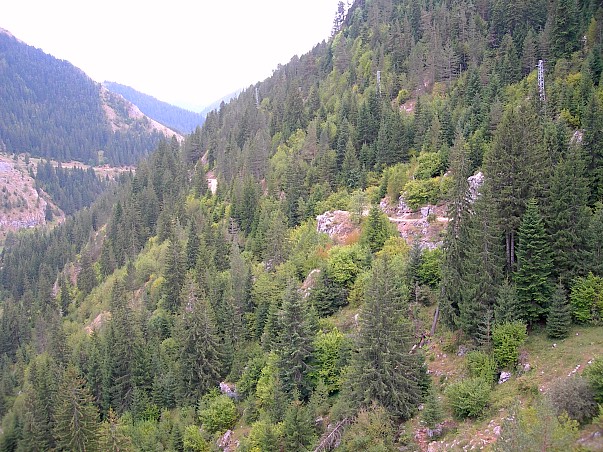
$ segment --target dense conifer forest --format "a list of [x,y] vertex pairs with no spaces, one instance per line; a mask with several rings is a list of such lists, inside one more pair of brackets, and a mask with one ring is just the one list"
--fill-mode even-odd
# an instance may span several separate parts
[[161,101],[151,96],[142,93],[130,87],[114,82],[110,82],[104,81],[103,85],[113,92],[121,95],[139,108],[143,113],[168,127],[181,133],[190,133],[203,124],[204,118],[202,114],[186,110]]
[[[128,130],[112,130],[103,106],[100,86],[69,62],[57,59],[35,48],[23,43],[4,31],[0,30],[0,138],[0,151],[12,153],[28,152],[33,156],[62,161],[74,160],[89,164],[109,163],[115,165],[126,165],[135,163],[139,158],[154,149],[163,136],[158,132],[151,132],[149,126],[142,121],[129,120]],[[109,99],[112,110],[127,117],[127,106],[118,99]]]
[[[586,449],[603,427],[603,357],[601,321],[603,314],[603,9],[593,0],[456,0],[357,0],[347,8],[341,1],[330,37],[206,116],[205,124],[183,140],[165,140],[129,175],[59,227],[10,236],[2,253],[0,339],[0,450],[144,450],[207,451],[221,449],[248,451],[407,450],[451,450],[488,445],[494,451]],[[400,235],[388,217],[390,207],[416,210],[429,205],[445,206],[447,228],[435,243]],[[335,210],[349,212],[350,230],[342,236],[317,231],[317,216]],[[208,189],[208,178],[217,180],[217,192]]]

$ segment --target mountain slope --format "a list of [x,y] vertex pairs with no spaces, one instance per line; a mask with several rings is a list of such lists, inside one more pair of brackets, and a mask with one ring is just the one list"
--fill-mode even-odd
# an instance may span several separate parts
[[[347,450],[452,450],[495,444],[500,450],[572,450],[578,436],[600,429],[601,417],[582,428],[562,412],[589,423],[602,399],[603,358],[600,354],[603,286],[603,161],[602,10],[595,1],[492,0],[468,1],[359,0],[338,16],[333,36],[208,115],[204,125],[182,141],[163,142],[115,192],[53,230],[14,237],[2,253],[0,339],[0,410],[3,420],[0,448],[46,449],[63,440],[50,421],[64,415],[59,403],[69,388],[52,384],[77,368],[90,424],[99,427],[98,412],[105,418],[102,448],[111,440],[123,449],[208,450],[219,442],[232,450]],[[385,215],[392,210],[416,222],[416,239],[401,237]],[[442,248],[424,249],[418,240],[436,223],[447,223]],[[338,241],[320,231],[337,232],[335,221],[319,231],[315,216],[332,211],[347,221]],[[539,58],[546,59],[545,91],[540,91],[536,69]],[[206,184],[210,174],[218,189],[212,194]]]
[[102,84],[111,91],[120,95],[138,107],[145,115],[174,130],[184,133],[191,133],[197,127],[202,125],[204,120],[204,115],[186,110],[159,100],[149,95],[140,92],[128,86],[113,82],[106,81]]
[[[165,136],[171,136],[167,130],[161,130],[148,119],[129,115],[130,105],[122,99],[110,99],[102,95],[101,86],[93,81],[80,70],[68,62],[57,59],[18,40],[5,30],[0,30],[0,103],[2,107],[0,114],[0,147],[7,152],[28,152],[34,156],[66,161],[73,160],[91,163],[131,164],[155,147],[158,141]],[[106,111],[106,104],[119,115],[127,126],[111,127]]]

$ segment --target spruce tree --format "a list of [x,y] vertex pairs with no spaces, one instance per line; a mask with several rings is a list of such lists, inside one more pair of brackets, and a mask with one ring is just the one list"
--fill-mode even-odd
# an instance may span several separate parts
[[365,292],[365,302],[360,317],[360,329],[356,346],[357,351],[353,358],[349,379],[352,401],[360,408],[369,408],[375,401],[386,408],[391,415],[400,419],[409,419],[414,414],[421,399],[420,383],[423,360],[420,355],[410,353],[413,343],[410,323],[403,318],[406,311],[405,295],[400,293],[392,266],[386,257],[375,261],[370,279]]
[[176,322],[174,335],[179,348],[180,392],[182,400],[188,403],[195,403],[200,396],[218,384],[222,375],[223,363],[223,355],[216,331],[215,317],[212,308],[205,298],[201,296],[198,286],[189,275],[183,289],[182,306]]
[[552,257],[542,217],[536,200],[532,199],[528,202],[518,233],[517,264],[518,268],[514,276],[521,315],[524,321],[531,324],[541,319],[547,311],[550,296],[553,291],[550,279],[552,270]]
[[295,282],[290,281],[283,296],[282,311],[280,322],[280,331],[277,345],[279,358],[280,378],[284,389],[289,395],[296,391],[305,399],[310,395],[310,384],[309,377],[312,352],[312,344],[313,332],[311,328],[309,313],[306,304],[302,299]]
[[551,182],[549,197],[547,221],[547,229],[551,239],[551,246],[553,254],[554,272],[560,279],[567,288],[574,277],[586,275],[588,262],[591,260],[587,254],[587,236],[591,213],[588,206],[589,194],[588,182],[585,176],[585,166],[580,147],[570,149],[571,155],[568,155],[557,164]]
[[547,336],[554,339],[560,339],[568,336],[571,323],[571,312],[569,303],[563,285],[559,283],[552,297],[550,306],[546,322],[546,328]]
[[507,279],[500,285],[496,298],[494,309],[494,322],[497,324],[501,324],[520,320],[521,314],[515,285]]
[[438,399],[437,395],[435,391],[432,386],[428,392],[424,404],[424,408],[421,414],[422,422],[430,429],[434,429],[444,418],[444,413],[443,408],[441,403]]
[[98,411],[93,402],[85,380],[78,375],[77,371],[73,366],[69,366],[65,372],[61,386],[58,391],[54,419],[55,417],[54,435],[59,450],[80,451],[94,451],[99,450],[99,435],[100,425],[98,417]]
[[169,312],[174,313],[178,311],[180,296],[180,292],[183,284],[185,272],[184,269],[187,263],[183,254],[179,240],[175,237],[172,237],[168,245],[164,275],[165,280],[163,284],[163,299],[165,309]]

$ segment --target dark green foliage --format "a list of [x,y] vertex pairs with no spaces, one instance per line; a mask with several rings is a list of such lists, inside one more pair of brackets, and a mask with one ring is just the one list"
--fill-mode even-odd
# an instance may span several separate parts
[[408,419],[413,415],[421,398],[421,391],[419,383],[423,361],[421,355],[409,353],[413,343],[410,326],[403,318],[405,303],[398,290],[394,276],[392,263],[387,259],[379,259],[374,262],[371,278],[365,291],[365,304],[360,315],[360,329],[357,345],[357,353],[353,356],[350,382],[353,399],[359,407],[368,407],[374,402],[378,402],[395,418]]
[[[0,129],[4,150],[11,152],[21,152],[25,150],[36,156],[63,161],[77,160],[86,163],[102,163],[98,151],[104,150],[103,159],[115,165],[132,164],[142,155],[147,154],[161,139],[161,134],[149,132],[141,122],[134,122],[127,131],[112,132],[102,107],[100,86],[68,62],[57,59],[19,41],[9,34],[1,33],[0,38],[0,49],[6,69],[0,75],[0,102],[4,107],[0,115]],[[116,96],[108,95],[105,100],[120,114],[127,118],[127,105]]]
[[283,444],[284,450],[295,452],[300,452],[307,451],[313,443],[314,437],[314,421],[307,406],[303,406],[299,400],[293,400],[287,409],[283,422]]
[[445,393],[448,403],[455,417],[459,419],[472,418],[479,417],[483,412],[489,401],[491,390],[491,382],[485,380],[481,378],[472,378],[456,382],[447,387]]
[[547,394],[553,407],[556,411],[558,415],[566,414],[572,419],[577,421],[581,424],[588,423],[592,418],[598,414],[599,408],[594,399],[594,392],[588,381],[582,377],[574,376],[559,380],[552,385]]
[[571,324],[571,309],[563,286],[559,283],[555,291],[552,296],[546,323],[546,328],[547,336],[551,338],[558,339],[568,337]]
[[423,422],[428,428],[432,429],[442,422],[444,418],[444,411],[441,403],[434,389],[433,388],[429,390],[425,399],[424,406],[421,416]]
[[549,300],[553,292],[553,288],[550,280],[553,267],[550,247],[547,238],[542,217],[539,212],[537,201],[533,199],[528,202],[518,233],[517,268],[514,277],[521,316],[524,321],[531,324],[541,319],[548,310]]
[[369,214],[363,227],[361,241],[373,252],[379,251],[383,246],[388,237],[393,236],[393,232],[392,227],[387,218],[379,208],[378,206],[374,206],[370,209]]
[[505,279],[499,288],[495,303],[494,312],[494,321],[498,324],[520,320],[521,316],[521,312],[518,299],[515,285],[507,279]]
[[279,368],[281,381],[286,394],[292,394],[294,390],[304,398],[309,397],[310,391],[309,373],[311,369],[310,362],[313,350],[312,343],[312,337],[314,333],[310,320],[310,315],[295,283],[290,280],[284,294],[282,305],[282,313],[280,321],[280,332],[277,339],[277,347],[279,359]]
[[103,85],[113,92],[121,95],[139,108],[146,115],[164,125],[182,133],[190,133],[203,124],[205,118],[202,114],[189,111],[161,101],[149,95],[139,92],[132,88],[118,83],[105,81]]
[[198,286],[189,277],[185,283],[180,311],[176,320],[174,336],[178,345],[180,393],[182,400],[189,403],[194,402],[203,394],[211,388],[215,388],[223,375],[225,366],[222,348],[217,335],[214,313],[210,305],[200,292]]
[[328,268],[323,268],[316,278],[316,282],[309,295],[309,301],[320,317],[325,317],[332,314],[342,307],[347,305],[348,290],[335,282],[328,274]]
[[85,381],[78,374],[76,369],[70,366],[65,372],[57,398],[54,417],[55,423],[53,432],[56,439],[57,447],[61,450],[77,451],[79,452],[100,450],[99,443],[100,426],[97,409],[92,402],[92,397],[89,392]]
[[183,254],[179,240],[175,237],[168,245],[166,260],[166,265],[164,275],[165,280],[163,286],[164,307],[169,312],[173,313],[177,312],[180,305],[180,293],[184,282],[185,274],[185,270],[187,263]]

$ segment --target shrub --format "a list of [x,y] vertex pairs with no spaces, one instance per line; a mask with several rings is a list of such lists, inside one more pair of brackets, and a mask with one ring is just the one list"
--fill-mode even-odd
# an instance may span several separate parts
[[527,334],[526,325],[520,321],[513,321],[494,326],[492,334],[493,348],[494,358],[497,364],[501,368],[508,367],[510,368],[515,366],[517,362],[519,353],[519,349],[523,344],[527,338]]
[[558,415],[565,413],[571,418],[582,424],[589,422],[598,412],[598,406],[595,402],[594,397],[594,392],[588,381],[580,377],[571,377],[557,381],[551,388],[548,393],[552,405],[555,409]]
[[481,378],[491,383],[493,382],[496,374],[496,364],[494,359],[488,354],[482,351],[471,351],[466,355],[467,361],[467,370],[471,378]]
[[438,176],[442,175],[445,170],[445,164],[440,153],[436,152],[424,152],[422,151],[418,158],[418,165],[414,175],[418,179],[426,180]]
[[[205,430],[212,434],[218,432],[222,433],[234,426],[238,417],[238,413],[235,404],[228,396],[224,395],[214,396],[211,394],[202,399],[201,405],[205,405],[199,411],[199,418]],[[209,396],[213,398],[208,400]]]
[[599,403],[603,403],[603,359],[599,357],[593,361],[593,363],[584,370],[583,376],[587,379],[591,386],[594,392],[594,396],[595,400]]
[[482,378],[472,378],[459,381],[450,385],[445,392],[446,397],[454,416],[459,419],[470,418],[476,418],[482,414],[490,399],[491,383]]
[[603,311],[603,278],[590,274],[586,277],[578,277],[571,289],[570,300],[572,316],[578,323],[588,323],[597,324],[601,319],[601,315]]

